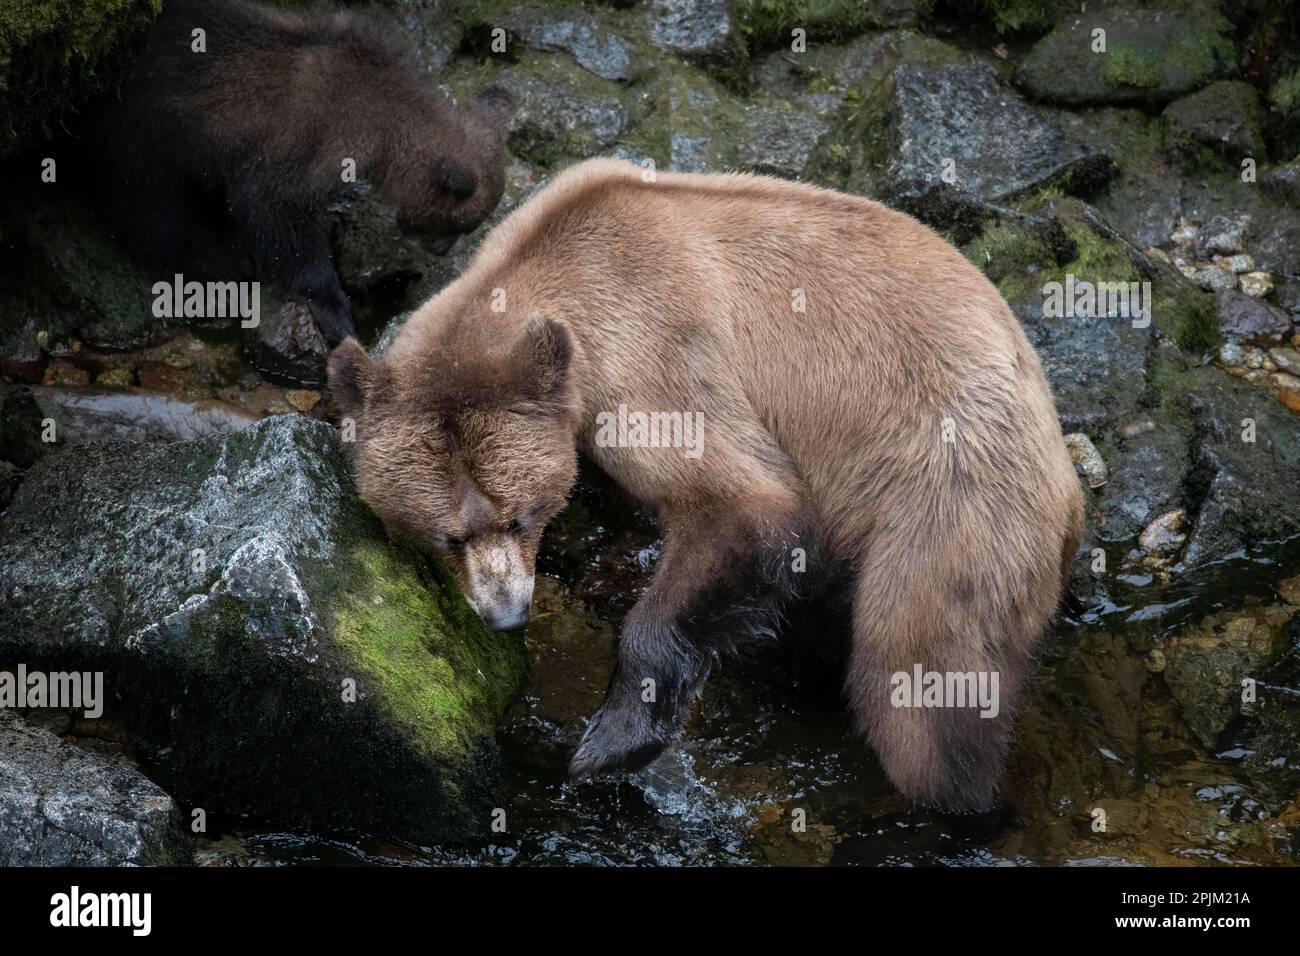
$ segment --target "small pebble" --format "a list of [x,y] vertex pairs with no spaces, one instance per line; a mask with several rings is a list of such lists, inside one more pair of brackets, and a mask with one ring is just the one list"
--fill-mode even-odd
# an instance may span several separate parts
[[1186,540],[1186,535],[1182,533],[1186,515],[1182,508],[1161,515],[1148,524],[1139,537],[1139,545],[1147,554],[1167,555],[1176,552]]
[[1234,367],[1243,365],[1245,360],[1245,354],[1240,344],[1233,342],[1226,342],[1221,347],[1219,351],[1219,361],[1226,366]]
[[1216,257],[1215,261],[1219,266],[1237,274],[1254,272],[1256,268],[1255,262],[1252,256],[1244,253],[1226,257]]
[[309,412],[321,401],[321,393],[315,390],[299,389],[292,389],[285,392],[285,397],[289,404],[301,412]]
[[1073,433],[1063,436],[1072,461],[1082,472],[1090,487],[1094,489],[1104,486],[1108,479],[1108,470],[1104,460],[1090,439],[1082,433]]
[[1256,271],[1244,274],[1240,277],[1241,291],[1252,298],[1262,298],[1268,295],[1273,289],[1273,281],[1271,273]]
[[42,380],[42,384],[48,386],[82,386],[90,384],[90,376],[87,370],[67,362],[56,360],[47,367]]
[[1268,354],[1277,368],[1294,375],[1300,375],[1300,351],[1291,347],[1278,347],[1270,349]]
[[109,388],[131,388],[135,383],[135,376],[133,371],[130,367],[121,366],[113,368],[106,369],[98,374],[95,378],[95,384],[101,386]]
[[1199,228],[1185,219],[1180,219],[1177,228],[1170,234],[1170,241],[1175,244],[1186,247],[1194,247],[1197,243],[1199,236]]
[[1126,439],[1130,439],[1155,430],[1155,423],[1150,420],[1141,420],[1128,423],[1123,426],[1119,429],[1119,434]]

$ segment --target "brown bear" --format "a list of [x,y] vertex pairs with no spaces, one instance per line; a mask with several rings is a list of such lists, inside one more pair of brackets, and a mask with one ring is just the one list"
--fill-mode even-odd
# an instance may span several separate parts
[[334,269],[320,215],[327,203],[343,193],[346,175],[374,182],[393,203],[400,224],[429,235],[433,251],[445,252],[457,235],[470,231],[493,211],[504,189],[503,138],[513,103],[506,91],[490,88],[465,109],[432,90],[409,62],[410,52],[383,35],[378,25],[352,12],[314,13],[277,10],[238,0],[167,0],[146,51],[119,91],[89,109],[82,137],[117,228],[143,263],[169,279],[175,270],[208,279],[193,245],[194,226],[210,197],[228,209],[252,257],[257,278],[278,280],[291,300],[305,302],[326,340],[333,345],[354,332],[348,301]]
[[[393,535],[432,549],[451,565],[472,605],[493,628],[518,628],[527,618],[538,539],[569,493],[582,454],[661,520],[665,543],[651,583],[622,626],[616,670],[571,762],[572,776],[645,765],[678,733],[689,705],[737,627],[768,628],[802,581],[843,569],[851,576],[853,640],[845,690],[857,722],[897,787],[917,801],[960,812],[992,806],[1016,711],[1081,537],[1082,497],[1038,359],[999,293],[960,253],[919,222],[867,199],[752,174],[654,174],[618,160],[592,160],[567,169],[491,233],[463,275],[415,312],[380,361],[349,339],[330,358],[330,383],[340,411],[356,425],[351,454],[360,491]],[[994,697],[976,708],[977,686]],[[657,412],[659,440],[647,435]]]

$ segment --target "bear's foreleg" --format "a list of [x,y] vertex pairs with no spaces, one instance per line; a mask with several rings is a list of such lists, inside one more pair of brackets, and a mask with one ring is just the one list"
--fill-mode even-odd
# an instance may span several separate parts
[[680,731],[690,706],[718,658],[742,632],[773,633],[785,601],[794,596],[801,559],[791,557],[796,549],[812,550],[815,525],[811,512],[796,501],[756,509],[752,500],[741,503],[685,509],[665,521],[664,550],[649,588],[629,613],[622,629],[617,662],[602,705],[592,718],[570,764],[570,779],[608,770],[636,770],[651,762]]
[[234,191],[230,198],[232,212],[251,251],[258,274],[276,279],[290,299],[305,302],[326,341],[333,347],[355,332],[348,300],[332,262],[329,244],[324,228],[309,205],[287,201],[255,186],[247,186]]

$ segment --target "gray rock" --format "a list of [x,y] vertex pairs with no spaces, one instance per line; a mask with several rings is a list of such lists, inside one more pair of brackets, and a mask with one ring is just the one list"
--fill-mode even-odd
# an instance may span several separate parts
[[182,827],[182,819],[172,798],[139,772],[98,753],[62,741],[54,733],[31,725],[12,712],[0,710],[0,855],[0,866],[121,866],[176,865],[191,862],[192,850]]
[[748,170],[794,179],[802,175],[816,146],[829,129],[828,125],[811,113],[775,107],[751,106],[745,110],[745,129],[735,159],[735,165]]
[[675,171],[692,172],[706,172],[715,170],[711,157],[712,141],[707,137],[675,131],[670,136],[670,168]]
[[1290,162],[1277,167],[1266,174],[1262,180],[1265,187],[1294,207],[1300,208],[1300,156]]
[[1279,344],[1292,328],[1292,320],[1283,310],[1237,291],[1225,291],[1218,294],[1217,303],[1220,330],[1224,335],[1243,342],[1253,342],[1263,344]]
[[689,58],[725,57],[729,54],[735,41],[735,26],[726,0],[652,0],[650,12],[649,33],[652,44],[662,50]]
[[499,23],[530,48],[542,50],[560,50],[569,53],[580,66],[601,78],[622,83],[630,83],[636,74],[635,49],[631,43],[600,25],[593,17],[579,11],[553,12],[526,8],[504,16]]
[[1225,292],[1235,289],[1237,285],[1237,278],[1232,272],[1216,265],[1212,265],[1196,270],[1191,277],[1192,281],[1201,288],[1213,292]]
[[[1230,72],[1237,64],[1231,24],[1212,10],[1124,10],[1119,8],[1064,17],[1053,31],[1036,43],[1016,70],[1016,82],[1038,98],[1071,105],[1126,102],[1165,102],[1193,91]],[[1093,52],[1093,31],[1105,30],[1106,52]]]
[[464,31],[453,0],[391,0],[392,8],[401,30],[417,51],[418,61],[431,76],[438,76],[455,54],[463,39]]
[[1250,226],[1250,219],[1248,215],[1233,216],[1217,215],[1205,223],[1199,231],[1196,246],[1197,255],[1201,258],[1208,258],[1214,255],[1229,256],[1244,251],[1246,247],[1246,236]]
[[[904,60],[893,72],[893,88],[887,107],[887,129],[868,129],[864,135],[885,138],[884,175],[874,191],[937,226],[948,227],[961,210],[1000,202],[1051,183],[1093,184],[1104,180],[1114,168],[1110,159],[1079,143],[1068,141],[1061,130],[1018,96],[1003,89],[990,65],[979,63],[936,67]],[[957,181],[946,182],[943,175],[950,169]]]
[[565,85],[543,81],[516,71],[505,71],[497,83],[513,94],[518,105],[510,126],[508,142],[513,152],[545,165],[559,154],[569,159],[588,158],[610,149],[629,127],[629,113],[617,100],[589,95]]
[[273,823],[360,828],[433,841],[484,832],[495,797],[494,721],[518,690],[526,660],[520,638],[487,633],[438,569],[391,544],[352,488],[330,425],[289,414],[266,419],[230,436],[187,442],[151,444],[112,442],[69,447],[47,454],[30,471],[0,522],[0,659],[96,664],[141,756],[164,761],[175,797],[211,812],[253,813]]
[[649,15],[649,39],[654,46],[664,51],[696,62],[712,70],[723,78],[743,84],[746,59],[745,46],[737,30],[727,0],[651,0]]

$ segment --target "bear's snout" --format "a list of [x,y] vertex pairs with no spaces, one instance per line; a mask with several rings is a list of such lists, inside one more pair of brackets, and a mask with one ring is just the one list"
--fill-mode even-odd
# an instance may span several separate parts
[[528,621],[535,579],[517,543],[512,540],[506,539],[477,547],[467,546],[464,557],[465,585],[466,597],[485,624],[493,630],[502,631],[514,630],[525,625]]

